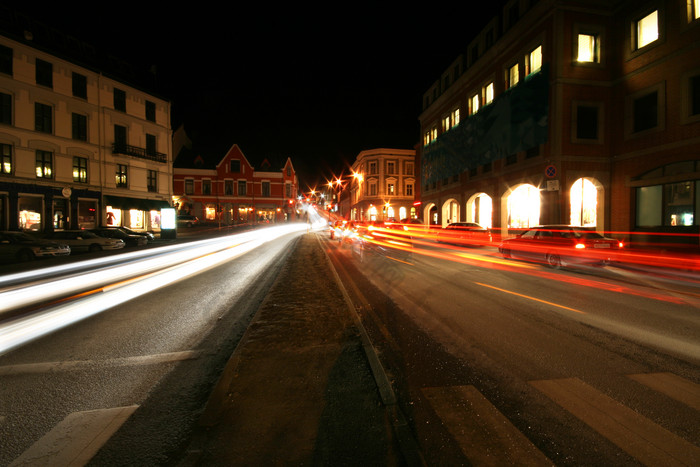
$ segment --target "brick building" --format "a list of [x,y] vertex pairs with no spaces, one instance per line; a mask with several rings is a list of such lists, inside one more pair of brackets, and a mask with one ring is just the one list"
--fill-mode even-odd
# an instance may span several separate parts
[[[696,0],[606,1],[509,0],[498,17],[491,19],[426,93],[420,121],[423,140],[418,152],[421,162],[423,219],[440,225],[456,220],[482,223],[504,236],[513,230],[539,224],[560,223],[590,226],[636,241],[669,241],[697,245],[700,219],[700,20]],[[662,238],[647,234],[664,233]]]
[[298,180],[292,162],[289,158],[283,161],[276,162],[265,159],[256,168],[249,161],[238,146],[234,144],[219,162],[214,165],[208,166],[202,157],[195,155],[191,157],[185,153],[178,156],[174,169],[173,186],[173,204],[180,213],[191,213],[205,222],[219,222],[226,225],[245,223],[274,223],[298,220],[297,206]]

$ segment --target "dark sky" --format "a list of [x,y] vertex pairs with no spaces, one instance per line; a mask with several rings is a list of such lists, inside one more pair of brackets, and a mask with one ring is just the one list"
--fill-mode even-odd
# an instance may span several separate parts
[[[149,11],[146,2],[125,1],[108,6],[91,2],[70,2],[74,11],[66,12],[66,4],[58,2],[40,12],[47,22],[78,37],[104,47],[144,68],[156,65],[158,92],[172,102],[173,130],[182,122],[197,148],[218,161],[232,144],[238,144],[253,164],[265,157],[290,157],[300,175],[302,188],[344,170],[360,151],[380,147],[411,149],[420,138],[418,120],[422,95],[459,54],[492,15],[482,13],[470,22],[468,12],[446,9],[440,11],[402,5],[400,9],[330,2],[316,8],[295,5],[282,7],[263,2],[187,2],[181,7],[166,3],[171,10]],[[85,17],[93,9],[100,13]]]

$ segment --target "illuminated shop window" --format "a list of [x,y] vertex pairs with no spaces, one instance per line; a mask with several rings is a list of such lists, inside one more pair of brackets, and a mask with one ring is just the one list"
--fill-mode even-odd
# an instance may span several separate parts
[[507,202],[508,221],[507,223],[509,228],[527,228],[539,225],[540,209],[540,192],[538,188],[532,185],[521,185],[512,192],[509,196]]
[[658,11],[654,11],[636,22],[636,48],[639,49],[655,41],[659,38]]
[[492,199],[489,195],[482,193],[475,196],[468,205],[467,220],[469,222],[473,222],[487,228],[492,228]]
[[571,209],[570,224],[576,226],[596,226],[597,214],[597,190],[595,185],[589,179],[581,178],[574,183],[570,191],[570,199]]

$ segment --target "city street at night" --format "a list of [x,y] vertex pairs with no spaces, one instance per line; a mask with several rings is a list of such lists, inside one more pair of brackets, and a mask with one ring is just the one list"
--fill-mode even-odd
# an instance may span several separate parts
[[619,264],[573,269],[551,269],[547,265],[503,259],[493,246],[453,248],[415,234],[409,250],[365,244],[362,252],[347,238],[331,239],[327,229],[311,231],[302,223],[296,231],[268,240],[257,248],[4,353],[0,358],[2,379],[0,425],[4,442],[0,465],[29,465],[66,436],[67,427],[102,418],[110,421],[103,435],[66,443],[65,451],[91,452],[92,465],[191,465],[276,463],[349,465],[355,461],[388,465],[467,465],[471,464],[600,465],[694,465],[698,459],[700,355],[699,287],[684,271],[662,275]]

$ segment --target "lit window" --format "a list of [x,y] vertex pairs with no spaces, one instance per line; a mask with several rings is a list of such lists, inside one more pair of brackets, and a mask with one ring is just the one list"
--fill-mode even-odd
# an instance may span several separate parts
[[453,127],[458,125],[460,122],[460,113],[459,108],[457,108],[451,113],[452,125]]
[[479,109],[479,97],[477,93],[470,98],[470,106],[471,114],[472,114],[476,113]]
[[451,127],[450,123],[450,119],[449,115],[445,117],[444,116],[442,123],[443,131],[446,131],[450,129]]
[[654,11],[640,20],[636,22],[637,40],[637,49],[641,48],[657,40],[659,36],[658,19],[658,12]]
[[507,81],[507,88],[510,88],[518,84],[519,78],[519,68],[517,63],[515,64],[509,68],[508,72]]
[[542,65],[542,47],[538,45],[538,47],[529,53],[526,58],[526,74],[528,75],[536,72],[540,70]]
[[36,176],[39,178],[53,178],[53,153],[48,151],[36,150]]
[[688,5],[690,10],[689,12],[690,14],[690,21],[700,19],[700,0],[691,0]]
[[599,62],[599,42],[597,36],[589,34],[578,34],[577,61],[580,62]]
[[491,83],[490,83],[484,87],[484,105],[488,105],[489,104],[493,101],[494,97],[494,85],[492,81]]

